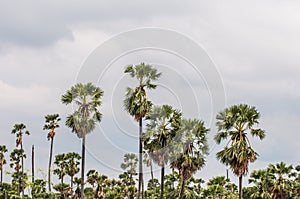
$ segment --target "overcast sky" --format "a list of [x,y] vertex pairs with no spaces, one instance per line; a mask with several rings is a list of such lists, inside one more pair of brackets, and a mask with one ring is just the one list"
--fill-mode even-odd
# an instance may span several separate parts
[[[299,90],[300,58],[299,54],[300,44],[300,3],[296,1],[175,1],[78,1],[28,1],[19,2],[9,1],[1,1],[0,7],[0,143],[8,146],[10,151],[14,148],[15,138],[10,133],[14,124],[24,122],[32,135],[24,138],[25,150],[29,157],[32,143],[36,148],[37,167],[46,173],[49,149],[49,144],[46,139],[47,133],[42,130],[45,114],[59,113],[62,118],[61,126],[56,133],[54,154],[71,151],[80,152],[80,140],[64,126],[65,118],[73,109],[61,104],[60,99],[66,90],[76,83],[84,65],[94,52],[106,42],[129,30],[153,27],[170,30],[189,39],[204,49],[201,53],[205,59],[211,61],[217,71],[224,90],[215,91],[209,87],[211,79],[195,75],[190,63],[178,55],[155,49],[146,49],[117,56],[102,75],[98,73],[96,84],[104,90],[103,105],[101,109],[103,113],[103,120],[99,126],[88,138],[87,169],[95,169],[112,177],[117,177],[120,172],[119,166],[125,153],[138,151],[137,125],[122,108],[122,102],[127,84],[131,87],[136,83],[122,73],[126,64],[136,64],[143,61],[151,64],[163,73],[158,88],[149,94],[157,105],[167,103],[183,110],[184,117],[196,117],[203,120],[211,130],[209,137],[210,154],[207,158],[207,166],[196,174],[205,179],[218,175],[225,175],[226,167],[216,160],[215,155],[222,147],[214,144],[212,137],[216,133],[211,93],[221,92],[220,105],[213,107],[221,109],[232,104],[245,103],[256,106],[261,114],[261,127],[266,130],[267,136],[262,142],[252,139],[253,146],[260,156],[256,162],[250,165],[250,171],[281,161],[294,165],[299,164],[300,94]],[[29,158],[26,162],[26,168],[30,168]],[[108,66],[99,66],[101,70]],[[103,57],[98,57],[99,64]]]

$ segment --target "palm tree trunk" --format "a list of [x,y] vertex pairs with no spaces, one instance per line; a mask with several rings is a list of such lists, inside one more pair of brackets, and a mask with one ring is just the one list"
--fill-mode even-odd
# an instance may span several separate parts
[[[163,199],[164,191],[164,178],[165,168],[164,164],[165,162],[165,158],[163,155],[163,162],[161,170],[161,192],[160,199]],[[162,148],[163,150],[166,145],[166,141],[164,138],[162,141]]]
[[[34,180],[35,182],[34,176],[35,178],[34,169],[34,145],[32,145],[32,182],[34,187]],[[32,192],[32,199],[34,199],[34,195]]]
[[81,199],[84,199],[84,177],[85,161],[85,143],[86,139],[85,134],[82,139],[82,155],[81,170]]
[[150,166],[151,173],[152,187],[153,191],[155,189],[154,184],[154,180],[153,169],[152,162]]
[[[139,121],[139,180],[138,193],[138,197],[136,198],[140,199],[140,195],[142,195],[142,199],[144,199],[144,194],[143,177],[143,173],[142,156],[142,152],[143,148],[142,143],[142,118],[140,118]],[[139,193],[143,192],[142,193],[142,194]],[[141,190],[142,187],[142,192]]]
[[182,180],[181,190],[180,195],[180,199],[183,199],[184,197],[184,192],[185,184],[185,180]]
[[161,168],[161,192],[160,199],[163,199],[164,191],[164,176],[165,170],[164,163]]
[[133,168],[131,168],[130,171],[130,185],[132,185],[132,177],[133,173],[132,175],[133,171]]
[[71,187],[72,192],[73,190],[73,176],[71,176],[71,183],[70,181]]
[[21,170],[22,168],[21,179],[21,183],[22,195],[24,198],[24,160],[23,156],[24,154],[23,149],[23,145],[21,142],[21,150],[23,153],[21,157],[21,163],[22,167]]
[[1,186],[3,183],[3,168],[1,168]]
[[17,169],[18,178],[18,182],[17,191],[18,196],[20,196],[20,189],[21,179],[19,169]]
[[51,138],[50,152],[49,157],[48,173],[48,189],[50,193],[51,191],[51,167],[52,161],[53,147],[53,138]]
[[242,199],[242,175],[240,175],[239,178],[239,199]]

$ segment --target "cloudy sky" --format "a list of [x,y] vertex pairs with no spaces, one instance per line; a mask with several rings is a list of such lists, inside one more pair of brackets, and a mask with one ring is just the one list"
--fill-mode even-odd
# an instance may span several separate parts
[[[196,175],[205,179],[218,175],[225,175],[226,167],[216,160],[215,154],[223,146],[216,146],[211,138],[216,132],[214,125],[215,112],[231,104],[246,103],[256,106],[261,114],[261,127],[266,130],[267,136],[264,141],[253,140],[253,146],[260,155],[260,159],[250,166],[250,170],[264,167],[271,163],[282,161],[291,164],[299,164],[300,149],[298,145],[300,124],[299,86],[300,62],[299,52],[300,44],[300,3],[296,1],[187,1],[126,1],[33,1],[29,0],[20,2],[1,1],[0,10],[0,144],[6,144],[11,151],[14,146],[14,136],[10,134],[13,125],[21,122],[26,124],[32,136],[24,138],[25,149],[29,157],[31,145],[35,144],[37,163],[40,177],[44,177],[47,167],[49,144],[46,138],[47,132],[43,131],[44,115],[51,113],[59,113],[62,118],[61,127],[57,131],[54,153],[73,151],[80,153],[80,140],[64,126],[65,118],[73,109],[61,104],[60,99],[62,94],[79,80],[84,73],[85,82],[89,79],[104,90],[103,105],[100,109],[103,113],[103,120],[99,126],[88,138],[88,147],[87,164],[88,169],[94,168],[112,177],[117,177],[120,172],[119,166],[125,153],[137,151],[137,125],[123,109],[122,104],[126,86],[132,86],[137,83],[123,74],[124,67],[129,64],[134,64],[142,62],[150,63],[164,73],[158,83],[158,88],[149,94],[152,100],[157,104],[170,104],[183,111],[184,117],[196,117],[203,120],[211,130],[209,137],[210,154],[207,158],[207,166]],[[133,30],[146,30],[141,36],[146,41],[156,42],[157,48],[146,48],[142,44],[140,50],[132,49],[125,53],[119,50],[124,47],[118,41],[119,36]],[[159,44],[164,43],[171,44],[178,50],[188,48],[190,42],[198,46],[195,51],[185,52],[187,56],[196,53],[204,60],[197,66],[199,74],[195,73],[195,62],[173,49],[163,49]],[[174,36],[174,40],[158,36],[147,39],[147,29],[156,27]],[[217,79],[207,76],[207,72],[217,73]],[[187,43],[180,43],[176,36],[187,39]],[[208,72],[204,65],[209,62],[211,67]],[[93,63],[88,72],[84,72],[84,67],[88,67]],[[106,60],[107,53],[113,55],[110,60]],[[30,169],[29,158],[26,162],[26,167]],[[222,83],[216,88],[214,82]],[[130,44],[137,42],[130,40]]]

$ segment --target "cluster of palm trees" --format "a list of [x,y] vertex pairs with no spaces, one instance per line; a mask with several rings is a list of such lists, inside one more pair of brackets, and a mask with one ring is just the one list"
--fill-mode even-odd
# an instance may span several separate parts
[[[214,177],[207,182],[206,187],[202,186],[204,180],[195,178],[194,174],[205,166],[205,159],[208,153],[207,135],[211,129],[206,128],[204,122],[196,118],[184,118],[182,112],[167,104],[160,106],[153,104],[146,93],[158,86],[154,83],[162,76],[153,66],[141,62],[141,64],[127,66],[124,72],[137,80],[138,84],[133,88],[127,88],[124,101],[125,110],[139,123],[139,151],[138,156],[134,154],[125,154],[121,168],[125,171],[116,179],[109,179],[106,175],[101,175],[95,170],[90,170],[85,174],[85,145],[87,135],[95,129],[97,123],[101,122],[102,115],[99,110],[103,93],[102,89],[90,83],[79,83],[71,87],[61,98],[62,103],[68,105],[73,104],[74,112],[67,116],[65,124],[81,139],[82,143],[81,155],[73,152],[55,155],[54,170],[52,166],[52,160],[55,134],[61,119],[58,114],[45,115],[44,129],[48,132],[47,138],[50,142],[50,149],[47,180],[32,178],[32,182],[28,182],[28,176],[24,169],[24,159],[26,155],[23,149],[22,135],[29,135],[24,124],[16,124],[11,132],[16,135],[16,148],[10,153],[10,165],[14,170],[11,184],[3,183],[3,167],[7,162],[5,158],[6,146],[0,146],[0,163],[1,175],[0,198],[20,198],[22,193],[22,198],[30,198],[23,192],[27,186],[31,188],[31,198],[71,198],[161,198],[243,198],[243,193],[245,198],[278,198],[299,197],[299,167],[287,166],[283,163],[271,165],[265,170],[253,171],[250,176],[250,183],[255,183],[253,187],[242,188],[242,177],[248,174],[248,164],[257,160],[258,154],[251,146],[248,136],[258,137],[261,141],[265,136],[264,130],[258,128],[260,115],[255,107],[244,104],[234,105],[221,111],[216,117],[218,130],[214,138],[217,144],[227,140],[227,143],[221,151],[217,152],[216,157],[222,163],[230,167],[232,171],[239,179],[239,184],[238,188],[226,178],[221,176]],[[146,188],[144,183],[143,168],[144,164],[151,168],[151,177]],[[160,181],[154,177],[152,168],[154,163],[161,167]],[[56,174],[61,183],[53,186],[51,174]],[[70,185],[64,182],[65,175],[70,177]],[[172,170],[171,174],[166,174],[166,166]],[[53,195],[52,188],[60,193]],[[34,176],[34,164],[30,175]],[[75,176],[81,171],[80,178]],[[137,186],[134,184],[138,175]],[[142,128],[145,121],[146,127]],[[77,185],[73,189],[73,183]],[[46,192],[46,182],[48,187]]]

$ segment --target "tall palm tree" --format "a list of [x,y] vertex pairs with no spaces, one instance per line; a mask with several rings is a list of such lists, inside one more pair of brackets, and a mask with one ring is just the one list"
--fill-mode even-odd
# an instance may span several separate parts
[[123,170],[129,169],[128,170],[128,171],[130,175],[130,185],[134,185],[133,176],[134,174],[135,176],[137,164],[138,160],[138,158],[135,154],[131,153],[132,154],[125,154],[124,157],[124,162],[120,165]]
[[257,158],[258,154],[251,148],[250,142],[246,134],[249,133],[254,137],[258,137],[261,141],[265,136],[265,132],[259,128],[255,128],[259,123],[260,114],[255,107],[244,104],[240,104],[238,105],[234,105],[220,112],[216,117],[217,121],[218,132],[214,138],[217,144],[220,144],[222,140],[227,140],[229,137],[229,141],[225,148],[217,153],[217,158],[222,164],[229,165],[235,175],[239,176],[239,198],[242,199],[242,177],[248,173],[248,166],[249,162],[254,162]]
[[[20,146],[21,151],[25,151],[23,149],[23,132],[26,135],[30,135],[29,131],[25,130],[27,126],[22,123],[19,124],[15,124],[13,128],[11,133],[16,135],[16,147]],[[25,157],[21,156],[21,167],[22,171],[21,176],[21,182],[22,196],[24,196],[24,158]]]
[[100,122],[102,115],[98,109],[101,105],[101,97],[103,96],[103,92],[100,88],[95,86],[91,83],[84,84],[78,83],[65,93],[62,97],[62,103],[67,105],[73,102],[77,105],[77,109],[74,113],[70,114],[67,118],[66,125],[72,129],[72,132],[76,133],[78,137],[82,139],[82,153],[81,158],[82,156],[81,169],[81,199],[85,198],[84,197],[84,180],[85,158],[85,149],[86,135],[90,133],[94,130],[96,126],[96,122]]
[[167,147],[174,139],[179,129],[180,125],[181,117],[181,113],[177,110],[173,109],[170,105],[164,105],[160,107],[158,106],[153,107],[153,109],[148,113],[146,119],[150,122],[147,125],[147,130],[143,137],[145,148],[150,155],[154,162],[158,164],[161,168],[161,194],[160,198],[163,199],[164,195],[164,180],[165,166],[168,162],[170,157],[170,147]]
[[185,194],[184,189],[185,191],[185,182],[192,177],[193,174],[202,168],[205,164],[205,156],[208,155],[207,133],[209,132],[209,129],[204,126],[204,122],[197,119],[183,119],[181,122],[180,134],[181,142],[178,143],[182,146],[182,151],[176,159],[176,160],[171,163],[171,168],[175,168],[178,169],[180,175],[181,183],[180,199],[183,199]]
[[5,158],[5,153],[8,151],[5,145],[0,145],[0,162],[1,178],[1,186],[3,182],[3,167],[7,162]]
[[53,149],[53,145],[55,134],[55,129],[59,127],[59,126],[58,122],[62,119],[60,117],[59,119],[59,114],[53,114],[49,115],[46,115],[45,118],[45,123],[43,129],[44,130],[49,130],[49,132],[47,136],[48,141],[51,140],[50,149],[49,161],[48,170],[48,187],[50,193],[51,191],[51,169],[52,159]]
[[150,65],[142,63],[138,65],[131,65],[127,66],[124,72],[129,73],[132,78],[137,78],[139,85],[135,88],[127,88],[127,90],[124,102],[124,106],[126,110],[130,115],[134,116],[134,119],[139,122],[139,177],[138,194],[137,198],[140,199],[141,186],[142,188],[142,199],[144,199],[143,180],[143,167],[142,154],[143,150],[142,139],[142,121],[146,114],[150,109],[152,105],[151,101],[148,100],[145,89],[155,89],[156,85],[151,82],[158,80],[157,79],[160,77],[161,73],[158,73],[157,70]]

